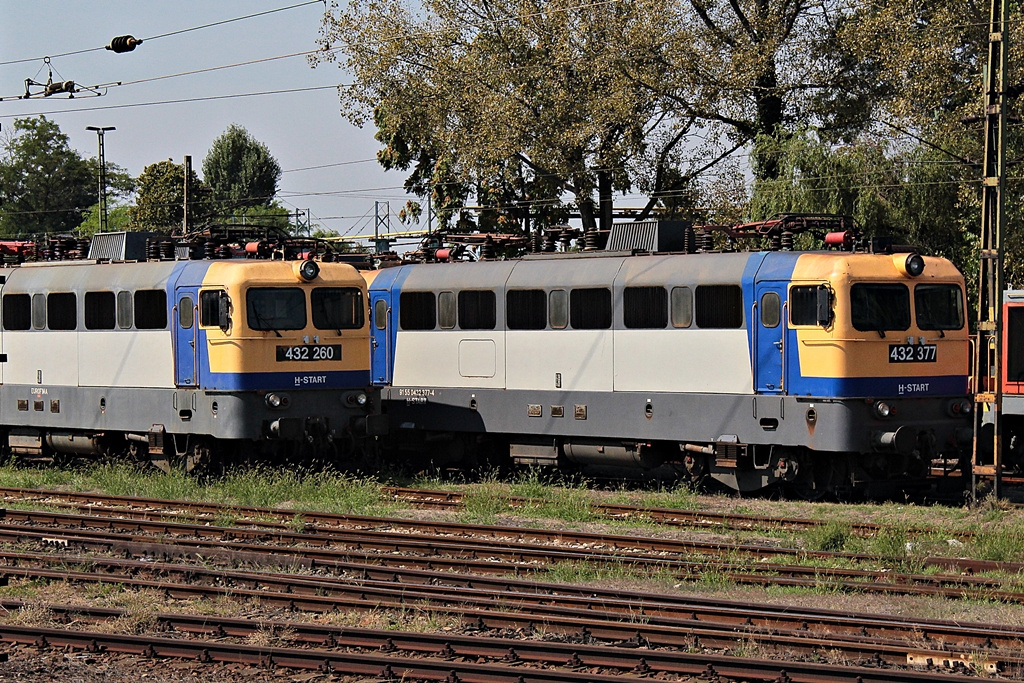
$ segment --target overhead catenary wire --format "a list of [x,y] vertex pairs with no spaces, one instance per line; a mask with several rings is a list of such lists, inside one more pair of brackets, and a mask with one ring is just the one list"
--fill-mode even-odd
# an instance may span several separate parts
[[73,112],[111,110],[199,102],[252,97],[297,93],[354,87],[348,84],[336,84],[334,85],[314,86],[276,90],[198,97],[183,98],[179,99],[109,105],[33,112],[14,115],[0,115],[0,119],[20,118],[36,116],[50,115]]
[[[143,42],[150,41],[231,23],[263,16],[315,4],[323,4],[323,0],[307,0],[300,3],[224,20],[222,20],[188,28],[172,31],[143,38]],[[60,53],[45,55],[51,58],[70,56],[105,50],[107,46],[88,48]],[[0,61],[1,66],[34,62],[44,59],[44,55],[39,57],[27,58],[4,61]]]

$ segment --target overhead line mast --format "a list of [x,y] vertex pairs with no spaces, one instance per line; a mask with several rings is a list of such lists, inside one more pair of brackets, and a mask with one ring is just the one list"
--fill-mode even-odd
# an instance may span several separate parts
[[[982,222],[980,239],[979,294],[977,341],[974,351],[974,389],[975,393],[974,436],[972,459],[972,498],[976,498],[980,481],[991,477],[993,482],[992,494],[999,498],[1001,494],[1002,454],[1002,371],[1003,226],[1005,197],[1003,191],[1006,114],[1005,108],[1007,73],[1008,31],[1008,0],[991,0],[988,61],[985,73],[984,116],[985,141],[982,192]],[[990,438],[982,428],[986,412],[992,420],[991,453],[985,443]]]

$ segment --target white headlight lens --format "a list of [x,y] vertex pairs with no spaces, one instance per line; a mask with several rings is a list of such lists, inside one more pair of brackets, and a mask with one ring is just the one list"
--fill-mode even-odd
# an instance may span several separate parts
[[311,281],[317,277],[320,271],[318,264],[314,261],[307,260],[302,263],[299,269],[300,276],[307,281]]

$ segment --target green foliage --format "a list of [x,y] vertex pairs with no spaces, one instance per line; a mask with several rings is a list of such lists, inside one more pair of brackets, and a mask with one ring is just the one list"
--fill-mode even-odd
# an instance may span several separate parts
[[214,141],[202,164],[204,179],[211,190],[211,199],[217,203],[219,212],[231,212],[240,207],[271,207],[275,196],[282,171],[278,162],[271,154],[266,145],[252,137],[243,127],[233,124]]
[[[131,225],[134,230],[150,230],[168,233],[180,229],[184,215],[184,166],[166,160],[147,166],[139,177],[136,204],[130,208]],[[194,228],[209,215],[208,195],[210,190],[199,179],[193,170],[190,178],[189,219]]]
[[384,168],[409,171],[405,189],[416,195],[430,197],[442,225],[455,222],[470,196],[491,210],[481,216],[484,227],[513,225],[529,208],[532,220],[547,225],[565,218],[562,192],[572,193],[586,223],[594,221],[595,198],[609,200],[613,191],[629,189],[634,182],[633,164],[647,164],[645,136],[652,122],[668,147],[677,146],[672,121],[657,123],[661,98],[646,83],[661,83],[669,66],[661,56],[672,29],[667,0],[652,0],[581,6],[569,0],[555,0],[538,5],[524,0],[502,0],[498,2],[438,0],[414,11],[400,0],[352,0],[347,7],[325,17],[324,46],[343,43],[346,57],[343,66],[355,75],[356,86],[342,91],[344,113],[359,125],[372,116],[382,148],[377,157]]
[[994,527],[978,534],[971,540],[970,545],[971,551],[970,556],[983,560],[1013,562],[1020,562],[1024,557],[1024,526],[1016,525],[1007,527]]
[[[108,208],[107,224],[106,231],[111,232],[130,230],[130,207],[126,205],[119,205]],[[82,222],[76,231],[83,236],[91,236],[100,231],[99,212],[99,205],[95,204],[84,211]]]
[[95,165],[88,162],[76,151],[70,148],[68,136],[60,131],[59,125],[43,116],[35,118],[15,119],[13,135],[5,141],[0,164],[0,235],[23,235],[41,233],[67,233],[75,229],[81,221],[82,212],[97,201],[97,178]]
[[824,551],[837,552],[845,550],[852,535],[852,531],[849,525],[834,521],[831,521],[823,525],[814,527],[807,532],[807,542],[810,549],[818,551]]
[[251,206],[235,209],[226,217],[222,209],[218,211],[219,217],[217,222],[235,225],[245,225],[279,229],[289,232],[295,232],[295,228],[290,221],[291,213],[284,207],[280,206],[276,201],[267,206]]

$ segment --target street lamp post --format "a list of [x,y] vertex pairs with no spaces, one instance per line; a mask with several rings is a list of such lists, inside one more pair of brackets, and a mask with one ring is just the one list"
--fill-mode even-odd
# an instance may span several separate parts
[[106,176],[104,146],[104,134],[108,131],[116,130],[114,126],[106,127],[87,126],[85,130],[95,131],[98,136],[98,148],[99,170],[98,176],[99,214],[99,232],[105,232],[107,228],[107,223]]

